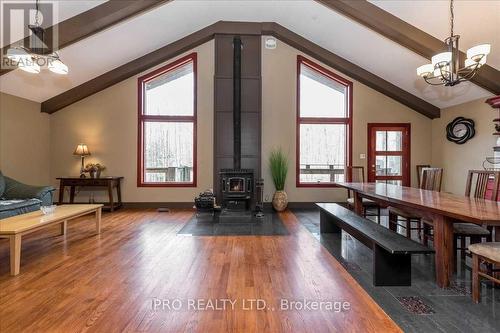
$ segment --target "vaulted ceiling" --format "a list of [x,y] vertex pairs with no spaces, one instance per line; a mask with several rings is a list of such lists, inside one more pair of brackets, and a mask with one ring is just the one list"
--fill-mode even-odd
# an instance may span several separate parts
[[[493,95],[492,93],[472,83],[463,83],[455,87],[430,87],[416,75],[415,69],[429,60],[349,17],[327,7],[319,2],[311,0],[243,1],[212,1],[174,0],[160,5],[70,45],[59,51],[60,56],[70,69],[69,76],[59,76],[48,71],[35,75],[16,70],[0,76],[0,90],[4,92],[39,102],[43,102],[81,84],[221,20],[232,21],[275,22],[420,98],[438,107],[442,108]],[[492,52],[488,58],[488,65],[500,70],[500,1],[457,1],[455,5],[455,31],[461,35],[461,50],[465,51],[468,47],[485,42],[492,44]],[[370,1],[370,2],[436,38],[443,39],[449,34],[449,1],[389,1]],[[60,16],[63,20],[103,3],[103,1],[60,1]]]

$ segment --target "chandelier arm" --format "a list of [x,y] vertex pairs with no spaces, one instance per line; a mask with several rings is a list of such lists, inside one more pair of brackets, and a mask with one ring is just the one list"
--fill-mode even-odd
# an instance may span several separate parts
[[[433,77],[424,77],[424,80],[430,85],[436,86],[440,86],[444,84],[442,80],[435,76],[431,76]],[[431,79],[436,79],[441,80],[437,83],[435,83],[429,80],[433,80]]]

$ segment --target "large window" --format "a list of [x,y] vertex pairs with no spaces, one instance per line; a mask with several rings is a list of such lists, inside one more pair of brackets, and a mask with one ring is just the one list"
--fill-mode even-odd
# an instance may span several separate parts
[[139,89],[139,135],[138,186],[196,186],[196,54],[191,54],[138,79]]
[[346,180],[346,166],[351,164],[352,102],[352,83],[303,57],[298,55],[297,106],[297,186],[302,187],[313,186],[328,187],[333,186],[334,182]]

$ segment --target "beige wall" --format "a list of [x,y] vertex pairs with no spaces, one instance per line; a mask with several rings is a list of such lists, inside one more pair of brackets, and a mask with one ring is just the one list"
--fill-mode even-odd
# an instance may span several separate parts
[[[78,175],[80,166],[80,159],[71,154],[78,143],[83,142],[88,145],[92,154],[85,162],[99,162],[108,167],[104,175],[117,175],[125,177],[122,190],[124,202],[192,202],[194,197],[201,191],[212,187],[213,179],[213,108],[214,42],[210,41],[190,51],[198,53],[198,97],[197,101],[198,123],[197,151],[198,157],[198,186],[194,188],[137,188],[137,78],[145,72],[133,77],[89,97],[51,115],[51,175],[52,179],[62,175]],[[88,195],[83,192],[80,196],[81,200],[88,200]],[[165,63],[170,62],[189,53],[187,53]]]
[[4,93],[0,93],[0,170],[6,175],[17,180],[30,184],[41,185],[50,183],[49,166],[50,162],[49,115],[40,113],[40,103],[38,103]]
[[[496,138],[492,135],[494,128],[492,120],[498,116],[498,112],[495,112],[489,105],[485,103],[485,98],[477,100],[441,110],[441,118],[432,121],[432,159],[433,165],[444,168],[443,185],[443,190],[457,194],[463,194],[465,191],[465,184],[468,170],[475,169],[483,169],[482,164],[486,156],[492,156]],[[446,139],[446,125],[458,116],[473,119],[475,123],[476,136],[463,145],[458,145]]]
[[[295,142],[296,130],[296,67],[297,55],[302,53],[279,41],[276,49],[272,50],[266,49],[263,45],[262,84],[263,98],[262,102],[263,110],[263,160],[262,164],[266,187],[265,196],[271,199],[274,189],[268,168],[268,157],[271,150],[276,147],[281,146],[290,158],[290,170],[286,185],[286,190],[292,202],[334,201],[345,199],[346,190],[313,188],[296,188],[295,183],[296,172],[295,167],[296,146]],[[411,123],[412,137],[411,162],[412,182],[416,184],[415,165],[420,164],[427,164],[431,162],[431,135],[432,123],[430,119],[421,115],[388,97],[334,70],[333,71],[354,82],[353,97],[353,165],[362,165],[366,167],[366,159],[360,159],[360,154],[367,154],[367,123],[373,122]]]
[[[106,175],[124,175],[123,198],[124,202],[191,202],[200,191],[213,186],[213,105],[214,45],[212,40],[193,50],[198,54],[198,188],[138,188],[136,183],[137,173],[137,79],[138,75],[91,96],[51,115],[38,114],[28,121],[38,125],[40,116],[47,124],[36,130],[48,129],[50,122],[50,144],[44,145],[47,150],[35,149],[42,155],[49,156],[50,145],[50,166],[46,165],[39,169],[51,174],[46,176],[56,185],[55,178],[59,176],[79,174],[80,159],[71,154],[79,142],[87,143],[92,153],[85,162],[99,162],[107,166]],[[263,113],[263,171],[266,187],[265,195],[269,201],[274,190],[268,170],[267,158],[271,149],[281,145],[290,157],[290,171],[286,188],[291,202],[343,200],[346,191],[337,189],[295,188],[295,177],[296,57],[300,52],[278,41],[278,47],[274,50],[263,49],[263,97],[262,101]],[[432,121],[395,101],[352,79],[354,83],[354,111],[353,164],[366,166],[366,159],[360,159],[359,154],[367,154],[367,122],[410,122],[412,127],[412,151],[411,158],[413,179],[416,164],[426,164],[431,162],[431,139]],[[88,200],[88,193],[83,193],[79,196],[82,201]],[[28,102],[35,105],[39,111],[39,104]],[[12,150],[17,149],[10,144]]]

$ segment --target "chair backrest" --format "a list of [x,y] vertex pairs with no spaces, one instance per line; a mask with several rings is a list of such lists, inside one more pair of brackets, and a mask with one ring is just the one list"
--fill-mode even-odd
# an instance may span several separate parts
[[351,182],[365,182],[364,170],[364,166],[347,166],[345,169],[345,177],[346,181],[348,179],[347,175],[351,174]]
[[500,171],[476,170],[470,170],[468,173],[465,195],[471,197],[496,201],[498,200],[498,194],[500,183]]
[[[358,182],[365,183],[364,168],[363,166],[346,166],[345,171],[345,178],[347,182],[348,176],[349,175],[351,175],[351,182]],[[351,192],[352,191],[348,190],[348,198],[352,197],[351,196]]]
[[442,168],[432,168],[428,167],[430,168],[422,168],[422,176],[420,184],[420,188],[426,190],[435,191],[440,192],[441,190],[443,170]]
[[431,168],[431,165],[418,165],[416,166],[417,176],[417,185],[420,189],[421,187],[422,169],[427,168]]

